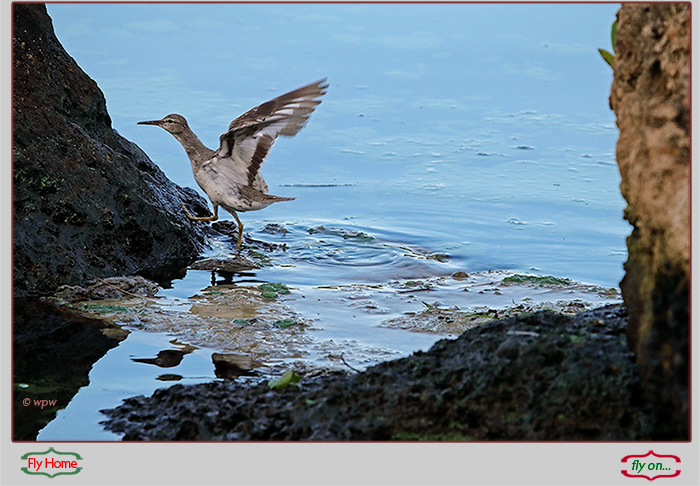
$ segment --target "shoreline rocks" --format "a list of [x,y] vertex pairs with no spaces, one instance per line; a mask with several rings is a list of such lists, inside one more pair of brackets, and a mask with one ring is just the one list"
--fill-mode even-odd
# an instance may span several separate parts
[[104,424],[108,430],[125,434],[123,440],[381,440],[445,440],[449,441],[524,440],[647,440],[653,438],[654,417],[642,398],[634,357],[625,342],[626,314],[622,306],[610,306],[572,316],[545,311],[492,322],[467,331],[455,340],[440,340],[428,351],[376,365],[358,374],[336,373],[315,378],[302,378],[299,385],[271,391],[266,382],[252,387],[229,381],[215,382],[157,390],[152,396],[128,398],[119,408],[103,411],[109,418]]
[[15,296],[38,296],[51,294],[59,285],[82,285],[89,280],[152,271],[170,265],[185,266],[206,248],[208,228],[191,223],[182,212],[180,202],[201,214],[207,213],[207,204],[194,190],[177,186],[134,144],[123,138],[112,128],[104,97],[96,83],[86,74],[63,48],[54,33],[51,21],[43,4],[13,4],[13,282]]

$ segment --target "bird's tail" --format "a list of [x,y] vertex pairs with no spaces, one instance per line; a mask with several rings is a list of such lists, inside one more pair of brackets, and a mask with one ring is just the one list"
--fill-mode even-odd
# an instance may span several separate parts
[[296,198],[281,197],[268,194],[262,192],[249,186],[241,186],[239,189],[241,193],[250,205],[250,209],[246,210],[259,210],[277,202],[294,200]]
[[281,197],[268,194],[264,195],[267,197],[269,201],[274,202],[288,201],[292,201],[296,199],[297,198],[289,197]]

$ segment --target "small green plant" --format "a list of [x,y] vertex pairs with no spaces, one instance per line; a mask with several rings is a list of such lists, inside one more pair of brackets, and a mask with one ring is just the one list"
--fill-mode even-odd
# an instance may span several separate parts
[[291,369],[288,369],[281,377],[269,380],[268,383],[268,387],[271,389],[276,389],[278,390],[286,388],[293,384],[299,383],[302,378]]
[[613,65],[615,49],[615,44],[617,32],[618,24],[617,26],[617,20],[612,24],[611,33],[611,39],[613,54],[608,51],[600,48],[598,50],[604,60],[612,67]]

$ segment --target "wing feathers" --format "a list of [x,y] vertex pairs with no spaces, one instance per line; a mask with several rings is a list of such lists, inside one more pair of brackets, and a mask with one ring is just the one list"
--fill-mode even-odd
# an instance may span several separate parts
[[263,162],[274,142],[274,139],[268,134],[264,134],[259,137],[255,151],[252,156],[250,164],[248,167],[248,185],[252,187],[254,183],[260,168]]
[[326,94],[328,86],[325,78],[272,99],[250,110],[232,121],[227,132],[220,136],[220,146],[215,159],[217,164],[232,164],[235,171],[247,172],[247,182],[249,186],[254,187],[264,160],[278,136],[294,136],[303,128],[309,117],[321,102],[320,97]]
[[230,156],[236,144],[241,142],[243,138],[249,137],[263,130],[275,139],[280,135],[289,136],[294,136],[303,128],[310,115],[321,102],[319,98],[326,93],[328,86],[325,79],[319,81],[297,89],[268,101],[250,110],[232,121],[227,132],[220,136],[221,144],[219,151],[219,156]]

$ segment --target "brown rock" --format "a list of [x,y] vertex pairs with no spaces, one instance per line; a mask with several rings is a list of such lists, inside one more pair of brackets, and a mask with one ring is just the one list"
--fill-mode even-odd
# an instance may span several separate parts
[[690,5],[678,3],[623,4],[618,14],[618,29],[610,105],[615,112],[620,133],[617,145],[617,159],[622,177],[621,192],[628,204],[624,216],[634,228],[627,240],[629,256],[625,266],[626,273],[620,287],[629,315],[628,341],[635,352],[648,398],[653,402],[661,425],[659,439],[685,439],[689,438],[688,381],[689,346],[690,210],[689,202],[690,180],[690,148],[689,129],[690,107],[690,74],[689,51]]

